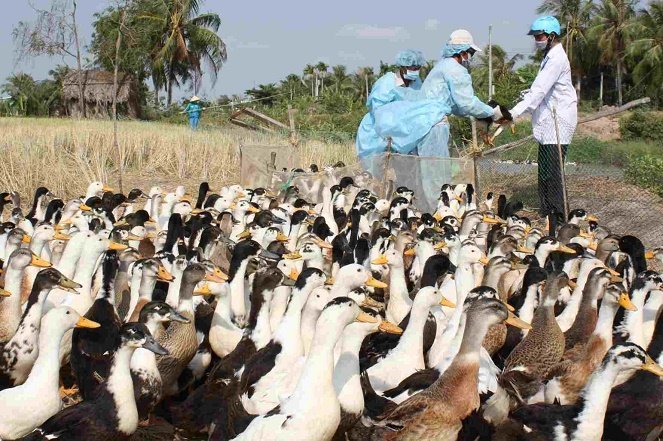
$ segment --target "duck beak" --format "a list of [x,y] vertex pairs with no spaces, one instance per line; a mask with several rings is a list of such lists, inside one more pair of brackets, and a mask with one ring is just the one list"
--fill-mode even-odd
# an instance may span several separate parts
[[165,348],[156,341],[153,337],[149,337],[146,341],[142,346],[143,348],[148,350],[158,355],[168,355],[169,353],[168,349]]
[[119,227],[128,225],[127,221],[124,219],[122,219],[114,223],[114,226]]
[[127,249],[129,247],[126,245],[111,241],[108,247],[108,250],[119,251],[123,251]]
[[414,248],[408,248],[404,253],[405,256],[415,256],[416,254],[416,252]]
[[403,333],[403,329],[398,326],[397,325],[387,321],[382,321],[379,326],[379,330],[386,333],[395,334],[401,334]]
[[482,221],[483,222],[489,224],[495,224],[499,225],[504,223],[504,222],[494,218],[484,215]]
[[535,250],[522,246],[518,246],[517,248],[517,252],[523,253],[526,254],[534,254]]
[[438,242],[434,247],[434,250],[438,251],[441,250],[447,246],[447,243],[444,241],[440,241],[442,242]]
[[439,222],[440,221],[443,219],[440,213],[439,212],[435,212],[433,216],[435,220]]
[[383,288],[381,289],[387,288],[387,284],[376,279],[372,277],[370,277],[366,282],[366,286],[368,286],[376,288]]
[[595,242],[590,242],[590,244],[588,246],[589,249],[593,251],[597,251],[598,247],[598,244]]
[[64,276],[63,275],[58,283],[58,286],[64,290],[70,292],[77,294],[80,294],[75,290],[82,287],[82,285]]
[[251,234],[249,230],[245,230],[238,235],[238,239],[245,239],[251,237]]
[[646,355],[646,359],[644,364],[639,369],[644,370],[654,374],[660,377],[663,377],[663,367],[662,367],[655,362],[649,355]]
[[620,273],[611,268],[606,268],[611,275],[613,276],[620,277],[621,275]]
[[158,271],[157,278],[162,281],[168,282],[172,282],[174,280],[174,276],[169,272],[168,272],[164,266],[160,265]]
[[155,219],[154,221],[154,219],[150,217],[145,223],[147,225],[156,225],[157,223]]
[[198,214],[202,213],[205,210],[198,208],[194,208],[191,213],[195,215]]
[[620,294],[619,301],[619,305],[625,309],[629,311],[637,311],[637,307],[631,302],[629,294],[627,292],[623,292]]
[[622,277],[618,276],[612,276],[610,281],[612,282],[610,283],[621,283],[625,280]]
[[211,290],[208,283],[203,283],[203,284],[195,288],[193,292],[193,295],[203,296],[207,296],[212,294]]
[[378,323],[378,319],[364,312],[360,312],[356,319],[355,320],[356,322],[369,323]]
[[152,239],[156,238],[156,234],[154,232],[150,232],[146,234],[145,238],[148,239]]
[[249,206],[248,211],[251,213],[258,213],[260,210],[257,208],[253,206]]
[[7,202],[11,202],[12,200],[12,199],[11,195],[7,195],[4,197],[4,201]]
[[170,313],[169,318],[170,320],[176,322],[188,324],[191,320],[185,317],[181,314],[174,310]]
[[288,242],[289,240],[288,236],[284,235],[283,233],[279,232],[277,235],[276,240],[282,242]]
[[297,260],[302,258],[302,255],[298,252],[294,252],[292,253],[291,253],[283,255],[283,258],[289,260]]
[[8,291],[2,288],[0,288],[0,297],[7,297],[11,296],[11,293]]
[[455,308],[456,306],[456,305],[445,297],[442,297],[442,299],[439,304],[441,306],[452,308]]
[[598,222],[599,222],[599,220],[596,216],[592,215],[588,215],[587,217],[587,221]]
[[307,213],[310,215],[315,215],[319,214],[315,211],[316,210],[311,209],[307,210]]
[[479,260],[480,263],[484,265],[484,266],[489,264],[489,260],[488,260],[487,256],[483,255]]
[[295,269],[293,267],[293,270],[292,268],[288,277],[292,280],[297,280],[299,276],[299,272]]
[[522,329],[526,329],[528,330],[532,328],[530,324],[524,321],[519,318],[514,314],[510,312],[509,311],[507,319],[505,321],[506,324]]
[[328,277],[325,282],[325,285],[333,285],[335,283],[335,279],[332,277]]
[[581,231],[579,234],[580,237],[589,239],[593,239],[594,236],[592,234]]
[[384,255],[380,255],[380,256],[372,261],[371,260],[371,264],[376,265],[383,265],[388,264],[388,260],[386,256]]
[[362,306],[374,308],[381,308],[383,305],[379,302],[378,302],[369,296],[366,296],[365,300],[362,302]]
[[653,251],[647,251],[645,254],[645,258],[648,260],[652,260],[655,259],[655,255]]
[[572,289],[576,289],[578,285],[577,284],[576,282],[570,279],[569,278],[568,284],[567,282],[568,287]]
[[103,191],[106,192],[113,192],[114,190],[114,189],[106,185],[105,184],[102,188]]
[[226,274],[223,273],[220,269],[216,268],[210,273],[206,273],[204,279],[206,281],[217,283],[222,283],[226,282],[229,278]]
[[530,267],[528,265],[521,263],[523,262],[519,262],[512,265],[512,270],[526,270]]
[[129,234],[131,235],[128,235],[127,240],[136,241],[140,241],[143,239],[133,234]]
[[21,242],[25,244],[30,244],[31,242],[31,237],[29,235],[25,234],[22,237],[22,238]]
[[88,319],[84,317],[80,317],[75,325],[75,328],[84,328],[93,329],[98,328],[102,325],[94,321]]
[[562,244],[559,248],[559,251],[569,254],[575,254],[576,252],[571,248],[567,246],[563,245]]
[[79,208],[81,212],[82,211],[91,211],[92,209],[91,207],[83,203],[84,204],[81,204]]
[[56,230],[56,232],[53,238],[55,239],[53,240],[64,240],[62,241],[70,240],[71,238],[71,236],[63,234]]
[[52,266],[48,261],[42,259],[36,255],[32,253],[32,258],[30,264],[31,265],[37,267],[44,268],[48,268]]

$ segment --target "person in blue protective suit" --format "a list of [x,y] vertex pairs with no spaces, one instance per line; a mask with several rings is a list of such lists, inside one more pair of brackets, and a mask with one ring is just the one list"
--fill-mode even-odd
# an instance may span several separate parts
[[396,55],[395,63],[398,67],[397,71],[387,73],[378,79],[373,86],[366,103],[369,112],[363,118],[358,129],[356,140],[357,154],[365,169],[374,173],[377,171],[369,157],[384,152],[387,148],[387,140],[377,133],[374,126],[375,122],[374,115],[379,108],[389,103],[413,97],[416,92],[420,89],[422,84],[419,72],[425,60],[421,52],[414,50],[403,50]]
[[184,113],[188,114],[189,119],[189,123],[192,130],[196,130],[198,126],[200,118],[203,108],[200,103],[200,98],[194,95],[190,100],[183,112]]

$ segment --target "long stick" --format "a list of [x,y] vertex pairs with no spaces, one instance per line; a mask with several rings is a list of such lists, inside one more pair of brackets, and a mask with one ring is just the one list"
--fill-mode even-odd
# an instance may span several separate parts
[[119,57],[122,38],[122,28],[124,24],[126,13],[125,9],[122,9],[117,38],[116,37],[115,54],[114,76],[112,109],[113,115],[113,143],[118,153],[118,184],[120,193],[123,193],[123,151],[119,144],[118,139],[117,103],[118,84]]
[[559,161],[560,173],[562,183],[562,187],[564,218],[566,221],[568,218],[568,210],[569,212],[565,175],[564,159],[562,150],[561,143],[558,120],[557,115],[557,111],[556,107],[553,107],[553,116],[554,120],[557,143],[558,157]]

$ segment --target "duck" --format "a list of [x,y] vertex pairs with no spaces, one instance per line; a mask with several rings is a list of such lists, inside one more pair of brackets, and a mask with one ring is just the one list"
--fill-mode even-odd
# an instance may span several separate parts
[[[71,308],[62,306],[49,311],[42,319],[40,332],[42,336],[39,341],[38,355],[30,373],[23,384],[0,391],[0,410],[3,414],[12,418],[0,418],[0,439],[17,439],[27,435],[62,409],[62,402],[59,390],[60,356],[60,341],[66,331],[75,328],[99,328],[99,324],[83,317]],[[57,283],[57,279],[52,282]]]
[[562,272],[555,274],[550,274],[546,281],[541,301],[535,313],[531,324],[532,328],[519,344],[514,348],[505,361],[503,370],[498,379],[499,386],[496,392],[487,402],[483,411],[484,418],[493,424],[500,424],[506,420],[513,402],[524,403],[538,393],[542,386],[542,382],[553,368],[559,363],[564,353],[564,335],[555,319],[554,312],[554,307],[562,287],[568,285],[568,276]]
[[175,280],[174,276],[169,272],[166,269],[160,261],[154,258],[144,260],[142,263],[141,286],[139,292],[139,297],[129,316],[128,322],[133,322],[138,321],[141,309],[148,303],[152,301],[152,297],[157,281],[169,283]]
[[108,376],[113,353],[116,348],[119,330],[122,323],[116,312],[114,290],[113,286],[119,265],[116,251],[108,251],[101,256],[101,287],[92,304],[85,314],[85,318],[101,324],[103,332],[89,331],[85,329],[75,329],[72,334],[70,360],[71,367],[76,379],[76,383],[83,399],[88,400],[95,396],[99,383]]
[[26,304],[26,308],[16,332],[2,347],[2,357],[0,357],[0,388],[4,389],[22,384],[26,381],[38,356],[40,329],[44,303],[47,297],[53,288],[58,287],[76,293],[80,285],[64,276],[53,268],[46,268],[38,273]]
[[243,432],[233,439],[238,441],[247,440],[263,440],[266,433],[275,439],[319,440],[332,438],[338,427],[341,419],[340,404],[333,385],[333,367],[334,348],[346,326],[355,321],[377,322],[376,318],[361,311],[359,305],[348,297],[335,297],[323,310],[319,319],[310,352],[307,358],[298,382],[292,394],[286,399],[272,412],[254,418]]
[[94,398],[66,408],[47,420],[23,439],[27,441],[39,441],[60,438],[73,441],[94,439],[99,441],[126,440],[136,431],[139,421],[130,370],[130,364],[134,351],[141,347],[162,356],[169,353],[154,339],[145,325],[140,323],[126,323],[119,330],[120,343],[114,354],[108,378],[100,386],[101,390]]
[[245,279],[248,265],[250,260],[255,257],[262,251],[262,247],[258,242],[251,240],[243,240],[235,246],[230,263],[229,275],[230,295],[230,301],[232,318],[237,326],[242,327],[245,323],[247,308],[247,302],[245,290]]
[[430,387],[405,401],[383,418],[381,423],[387,427],[380,430],[383,439],[392,440],[421,439],[426,440],[455,440],[462,426],[462,420],[479,407],[478,377],[480,352],[485,335],[491,326],[509,320],[509,313],[506,306],[492,289],[488,288],[494,295],[480,298],[468,305],[466,328],[459,351],[450,366]]
[[9,257],[7,261],[4,277],[4,284],[6,297],[0,298],[0,342],[6,342],[13,337],[20,323],[22,315],[21,300],[23,275],[26,268],[31,265],[43,269],[51,266],[50,263],[40,258],[34,254],[28,249],[24,248],[17,248]]
[[388,265],[389,269],[389,299],[386,310],[386,320],[393,323],[401,323],[406,316],[410,313],[413,303],[410,297],[405,276],[405,270],[402,252],[391,249],[370,263],[374,265]]
[[[603,439],[604,429],[604,418],[614,384],[620,373],[645,371],[658,377],[663,376],[663,368],[654,361],[642,347],[632,343],[622,343],[614,346],[609,350],[601,363],[593,373],[582,392],[581,397],[576,404],[561,405],[540,403],[524,406],[517,409],[511,413],[510,419],[522,425],[522,438],[529,439],[555,440],[562,439],[578,439],[599,441]],[[512,432],[509,439],[514,439]]]
[[[651,298],[660,297],[663,286],[663,278],[656,271],[647,270],[637,275],[630,288],[629,294],[636,309],[630,311],[626,311],[622,316],[618,315],[617,319],[620,323],[615,330],[615,340],[618,342],[625,341],[629,341],[647,346],[649,340],[645,335],[644,328],[646,324],[644,314],[645,302],[648,297]],[[654,321],[652,317],[647,321]]]
[[157,337],[157,341],[168,351],[168,355],[158,359],[158,368],[162,378],[164,394],[166,396],[171,395],[177,392],[177,379],[194,356],[199,345],[196,333],[194,311],[192,298],[196,285],[203,280],[211,282],[222,283],[226,281],[227,277],[219,271],[215,274],[206,272],[205,268],[197,263],[192,263],[183,271],[179,297],[179,303],[176,309],[179,314],[188,319],[189,323],[177,322],[170,323],[167,329]]
[[423,341],[424,337],[424,329],[430,308],[436,305],[451,307],[456,306],[444,297],[441,291],[435,287],[425,287],[417,292],[412,307],[412,311],[408,325],[395,348],[384,356],[380,361],[368,369],[368,374],[374,390],[379,393],[395,387],[404,379],[416,371],[425,368]]
[[636,310],[627,291],[623,291],[623,287],[619,284],[610,284],[606,289],[602,299],[597,321],[593,331],[587,342],[577,344],[571,348],[566,350],[561,361],[551,370],[545,383],[544,399],[546,403],[558,402],[563,405],[575,403],[588,378],[601,361],[612,344],[613,323],[618,310],[622,307],[627,310]]
[[[134,391],[134,396],[138,412],[139,422],[147,419],[162,397],[162,385],[161,376],[158,369],[155,353],[147,349],[137,348],[131,358],[130,369]],[[159,326],[171,322],[188,323],[190,320],[180,314],[167,303],[159,301],[153,301],[144,305],[139,314],[139,322],[145,325],[153,337],[159,330]]]

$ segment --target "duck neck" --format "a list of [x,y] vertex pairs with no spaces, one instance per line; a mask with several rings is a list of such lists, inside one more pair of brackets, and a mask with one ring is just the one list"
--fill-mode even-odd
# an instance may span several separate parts
[[425,241],[421,241],[416,249],[416,256],[419,261],[419,265],[422,272],[424,267],[427,260],[432,256],[436,254],[436,252],[433,246],[430,242]]
[[30,244],[30,249],[35,255],[40,256],[42,255],[42,252],[46,243],[48,241],[39,234],[35,234],[32,238],[32,240]]
[[125,346],[121,346],[115,353],[110,369],[108,378],[106,382],[106,387],[113,399],[118,417],[118,428],[120,432],[129,435],[135,431],[138,423],[138,414],[134,395],[133,382],[130,373],[130,364],[135,348]]
[[8,297],[0,299],[0,320],[4,323],[11,323],[13,322],[16,327],[21,316],[21,289],[23,272],[25,268],[16,268],[12,266],[10,262],[7,268],[5,276],[5,289],[12,294]]
[[305,261],[305,264],[306,268],[315,268],[324,271],[324,258],[321,252],[320,253],[316,253],[313,257]]
[[430,308],[428,304],[425,305],[417,304],[416,298],[410,313],[410,319],[407,327],[401,337],[394,351],[399,356],[412,361],[422,369],[425,367],[423,350],[424,334],[424,329]]
[[[140,295],[140,288],[142,277],[142,271],[134,269],[131,278],[130,298],[129,303],[129,307],[127,313],[126,320],[130,317],[136,306],[138,302]],[[172,307],[176,307],[178,303],[175,303]]]
[[626,311],[623,320],[624,325],[623,327],[628,333],[628,340],[641,346],[645,346],[644,341],[644,336],[642,331],[643,319],[643,311],[646,297],[649,292],[649,290],[645,287],[634,289],[631,295],[633,305],[638,309],[633,311]]
[[269,320],[270,316],[269,312],[270,310],[269,306],[274,290],[264,290],[262,293],[262,297],[260,302],[254,300],[252,303],[247,327],[252,329],[250,336],[252,340],[258,348],[264,347],[270,340],[272,334]]
[[[51,288],[40,290],[38,286],[34,286],[27,303],[26,309],[21,319],[15,334],[11,338],[6,347],[11,347],[15,345],[27,348],[32,348],[31,354],[38,345],[43,307]],[[28,357],[31,363],[37,355],[37,354]]]
[[293,288],[291,298],[281,322],[275,331],[274,336],[274,340],[282,344],[282,351],[290,353],[294,356],[300,356],[304,354],[304,348],[302,338],[302,332],[305,327],[310,328],[312,325],[314,330],[317,314],[308,313],[306,317],[306,324],[304,324],[304,318],[302,313],[312,289],[306,285],[302,288]]
[[343,332],[341,339],[341,353],[336,363],[333,374],[333,383],[336,394],[344,411],[359,414],[363,411],[364,405],[364,401],[360,377],[359,352],[366,335],[358,331],[351,326],[347,326]]
[[247,258],[240,262],[235,273],[231,276],[232,278],[230,282],[230,297],[231,311],[234,317],[242,317],[246,316],[245,287],[245,277],[249,259]]
[[643,347],[647,347],[650,343],[653,337],[654,332],[659,314],[663,305],[663,292],[656,290],[649,297],[644,306],[642,331],[644,340],[643,341]]
[[149,275],[144,272],[141,278],[140,283],[140,287],[138,293],[140,299],[144,299],[148,301],[152,301],[153,292],[156,285],[157,279],[155,276]]
[[[532,321],[539,302],[539,292],[538,285],[530,285],[525,294],[525,299],[521,307],[518,312],[518,317],[530,324]],[[523,329],[522,332],[523,335],[527,335],[528,330]]]
[[412,306],[412,300],[410,299],[405,277],[403,265],[390,266],[389,276],[390,282],[389,286],[390,288],[389,292],[390,294],[386,312],[389,320],[395,323],[400,323],[410,310]]
[[172,270],[172,274],[175,280],[169,284],[166,300],[165,300],[167,304],[174,308],[177,308],[179,301],[179,294],[181,286],[183,270],[177,265],[173,265]]
[[52,320],[44,319],[41,328],[42,334],[50,336],[39,340],[39,349],[38,356],[33,366],[30,374],[25,383],[26,385],[37,385],[36,390],[49,391],[57,391],[59,384],[60,358],[60,344],[62,337],[66,331],[61,324]]
[[582,393],[583,401],[583,406],[577,418],[578,425],[571,438],[575,440],[590,441],[600,441],[602,436],[603,431],[604,417],[613,385],[619,373],[618,367],[613,363],[605,363],[592,374]]
[[98,259],[102,252],[97,249],[92,249],[87,252],[83,252],[74,276],[75,281],[82,285],[80,289],[80,294],[76,296],[83,300],[92,300],[91,295],[92,281],[96,264]]
[[612,346],[613,334],[613,325],[615,316],[620,307],[619,304],[608,300],[604,299],[600,307],[597,322],[592,337],[599,338],[603,341],[606,349]]
[[56,267],[65,277],[73,278],[77,265],[82,253],[83,247],[83,243],[86,238],[86,233],[79,232],[73,236],[71,240],[69,240]]
[[193,292],[198,281],[188,280],[184,279],[182,282],[180,289],[178,306],[177,311],[181,313],[188,313],[192,317],[195,313],[193,303]]
[[449,345],[448,351],[442,354],[439,354],[438,360],[435,366],[439,372],[443,373],[452,361],[460,350],[460,346],[464,337],[467,318],[467,313],[462,313],[460,320],[455,328],[455,334]]
[[535,251],[534,256],[536,257],[540,267],[543,268],[547,259],[551,252],[552,251],[547,248],[541,247],[538,247]]
[[297,242],[301,228],[301,223],[296,223],[298,224],[292,224],[290,225],[290,229],[288,237],[288,244],[289,250],[295,250],[297,245]]

